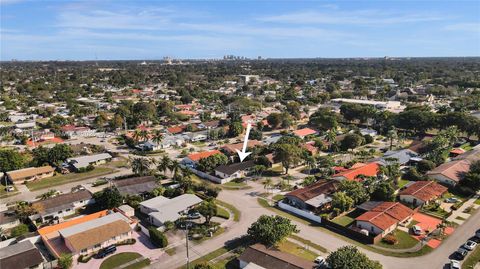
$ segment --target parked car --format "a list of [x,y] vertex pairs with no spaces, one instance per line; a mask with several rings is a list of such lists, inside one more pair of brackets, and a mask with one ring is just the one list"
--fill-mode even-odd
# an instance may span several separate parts
[[96,256],[97,259],[103,258],[115,252],[116,252],[117,249],[115,245],[111,245],[99,251]]
[[413,225],[411,229],[413,234],[416,235],[420,235],[422,234],[422,230],[421,227],[417,226],[419,225]]
[[463,249],[464,248],[468,250],[473,250],[477,245],[477,243],[471,240],[469,240],[463,245]]
[[461,265],[459,261],[455,260],[450,260],[450,267],[448,268],[453,269],[460,269],[461,267]]
[[5,189],[5,191],[10,192],[14,191],[16,189],[12,186],[7,186]]
[[467,250],[461,247],[456,251],[455,251],[454,255],[458,260],[462,260],[467,256],[468,252]]
[[451,198],[446,198],[444,201],[447,203],[455,203],[459,201],[459,199],[454,197],[449,197]]
[[480,238],[480,229],[476,231],[475,236],[478,238]]
[[324,268],[329,268],[328,263],[327,265],[326,259],[322,256],[318,256],[314,261],[314,262],[316,265],[315,264],[315,268],[319,269]]
[[192,212],[188,214],[187,217],[189,219],[197,219],[201,218],[201,214],[197,212]]

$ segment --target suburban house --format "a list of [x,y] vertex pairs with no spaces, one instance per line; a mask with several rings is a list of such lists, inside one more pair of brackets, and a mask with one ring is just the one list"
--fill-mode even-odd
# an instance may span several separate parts
[[87,205],[95,203],[91,193],[87,190],[81,190],[74,192],[70,193],[62,194],[43,200],[36,201],[32,203],[32,206],[38,210],[38,213],[29,217],[29,218],[34,221],[39,219],[42,223],[49,220],[56,220],[68,216],[75,214],[75,210],[83,207]]
[[161,227],[168,221],[175,221],[185,214],[191,209],[203,201],[194,194],[184,194],[171,199],[161,196],[160,196],[141,202],[139,207],[141,212],[148,215],[150,223],[156,226]]
[[338,182],[333,180],[329,181],[324,180],[320,180],[309,186],[299,189],[294,190],[284,195],[287,203],[297,208],[304,210],[317,211],[329,207],[332,200],[331,195],[337,191]]
[[387,151],[382,157],[375,159],[378,162],[382,165],[386,165],[393,161],[390,160],[393,160],[400,165],[406,165],[412,162],[417,162],[421,160],[420,155],[417,153],[409,149],[400,149],[402,150],[392,151]]
[[39,268],[43,268],[42,264],[44,260],[40,252],[28,239],[24,241],[20,242],[0,248],[0,268],[11,269]]
[[82,168],[86,168],[90,165],[95,166],[101,164],[103,164],[112,159],[112,156],[108,153],[99,153],[101,154],[90,155],[73,158],[67,159],[67,163],[75,170],[77,171]]
[[268,248],[261,244],[257,243],[246,248],[244,252],[238,257],[239,263],[239,267],[242,269],[262,269],[260,268],[269,269],[310,269],[315,268],[315,264],[311,261],[309,261],[292,254],[284,252],[274,248]]
[[72,125],[66,125],[61,127],[62,135],[69,138],[69,139],[86,137],[90,137],[95,136],[96,132],[96,130],[95,129],[91,129],[88,127],[79,127]]
[[163,145],[161,143],[157,143],[150,140],[147,141],[139,144],[138,147],[140,150],[149,151],[154,151],[158,150],[163,149]]
[[0,229],[4,231],[11,229],[20,224],[21,224],[20,220],[17,217],[14,211],[7,211],[9,210],[1,212],[0,213]]
[[112,181],[122,195],[142,195],[146,193],[151,191],[159,186],[155,177],[153,176],[145,176],[141,177],[136,177]]
[[463,175],[469,171],[470,167],[470,162],[466,160],[457,160],[444,163],[439,166],[428,172],[427,171],[427,176],[431,179],[437,180],[439,182],[450,186],[454,186],[462,179]]
[[367,202],[357,207],[368,211],[354,219],[356,220],[355,226],[360,229],[367,231],[370,234],[377,235],[381,233],[382,237],[394,231],[398,225],[406,226],[411,221],[414,211],[406,206],[398,202]]
[[9,180],[15,184],[19,183],[23,183],[25,181],[29,181],[41,179],[50,177],[54,176],[54,172],[55,170],[53,167],[49,166],[44,166],[40,167],[33,167],[17,170],[6,172],[6,176]]
[[[236,150],[242,151],[243,147],[243,141],[242,143],[228,144],[226,144],[221,148],[226,154],[231,155],[237,154]],[[264,144],[260,141],[256,140],[248,140],[247,144],[247,148],[252,148],[256,146],[260,146]]]
[[215,176],[217,176],[223,179],[228,179],[232,180],[237,178],[246,177],[249,172],[255,165],[254,160],[249,160],[251,161],[246,161],[238,163],[235,163],[227,165],[222,165],[215,168]]
[[332,178],[336,180],[350,180],[361,181],[360,176],[375,177],[376,177],[379,171],[379,164],[376,162],[373,162],[365,164],[363,163],[359,163],[355,164],[349,169],[344,170],[332,175]]
[[185,157],[181,162],[183,164],[189,167],[194,168],[195,168],[197,164],[200,159],[205,158],[206,158],[215,154],[220,154],[222,153],[218,150],[213,150],[211,151],[207,151],[190,154]]
[[364,128],[359,130],[361,135],[365,136],[366,135],[370,135],[372,137],[376,137],[378,134],[377,130]]
[[399,197],[402,202],[412,205],[415,207],[422,206],[427,203],[440,197],[446,192],[447,192],[448,188],[439,184],[434,181],[417,181],[410,185],[399,193]]
[[89,255],[103,248],[126,240],[132,237],[132,229],[138,223],[120,212],[115,212],[105,210],[98,212],[55,225],[47,226],[38,230],[44,244],[53,256],[58,257],[63,253],[72,254],[74,260],[80,255]]
[[307,136],[312,135],[314,135],[318,133],[318,132],[312,129],[308,128],[304,128],[302,129],[301,129],[293,131],[293,134],[303,139],[304,138]]

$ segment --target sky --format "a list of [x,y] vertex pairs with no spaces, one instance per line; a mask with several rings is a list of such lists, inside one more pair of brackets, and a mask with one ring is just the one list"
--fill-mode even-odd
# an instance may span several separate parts
[[259,56],[266,58],[293,58],[382,57],[480,56],[480,1],[444,0],[412,1],[405,0],[347,1],[285,1],[281,0],[273,1],[260,0],[254,1],[229,0],[217,1],[164,1],[90,0],[86,1],[50,0],[0,0],[0,60],[135,60],[161,59],[166,56],[182,59],[205,58],[220,58],[224,55],[235,55],[255,58]]

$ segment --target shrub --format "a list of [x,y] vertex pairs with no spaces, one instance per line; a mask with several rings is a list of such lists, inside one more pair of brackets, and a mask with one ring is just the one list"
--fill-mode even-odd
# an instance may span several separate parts
[[148,229],[149,231],[149,235],[152,242],[155,246],[162,248],[166,247],[168,245],[168,241],[165,235],[161,232],[156,229],[156,228],[152,226]]
[[128,239],[122,241],[115,244],[116,246],[127,245],[132,245],[136,243],[136,239],[132,238]]
[[385,236],[382,240],[384,242],[388,244],[393,245],[397,243],[398,241],[395,235],[391,234],[389,234]]
[[86,255],[80,255],[77,260],[78,262],[82,263],[86,263],[92,259],[93,255],[88,256]]

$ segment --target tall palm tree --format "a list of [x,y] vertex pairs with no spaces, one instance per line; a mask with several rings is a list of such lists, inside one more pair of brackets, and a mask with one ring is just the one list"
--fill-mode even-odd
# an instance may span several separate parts
[[335,143],[336,139],[336,133],[333,129],[329,129],[327,132],[325,137],[327,142],[329,143],[329,151],[332,151],[332,145]]
[[158,170],[163,171],[164,175],[165,174],[167,170],[168,170],[170,166],[172,161],[169,157],[168,155],[164,155],[160,161],[159,160]]
[[141,130],[140,133],[140,137],[143,141],[147,141],[149,137],[149,134],[147,130]]
[[269,189],[272,184],[272,179],[270,178],[266,178],[263,183],[264,187],[267,191],[268,194],[269,190]]
[[139,157],[137,158],[130,158],[129,161],[131,165],[132,171],[132,172],[136,174],[136,175],[143,176],[147,175],[150,171],[150,167],[153,162],[151,159]]
[[309,170],[309,174],[311,174],[312,170],[316,168],[316,161],[314,157],[310,155],[309,155],[305,157],[305,164],[308,166]]
[[179,169],[180,169],[180,165],[178,161],[176,160],[174,160],[170,162],[170,164],[169,169],[171,173],[172,173],[174,178],[176,177]]
[[157,145],[160,144],[163,139],[163,135],[160,130],[154,130],[152,135],[153,137],[152,136],[152,141],[156,143]]
[[141,137],[141,131],[137,129],[135,130],[134,131],[132,135],[132,138],[138,143]]
[[387,135],[387,137],[390,141],[389,151],[390,150],[392,150],[393,145],[393,141],[398,138],[398,135],[396,129],[392,129],[388,131],[386,137]]

